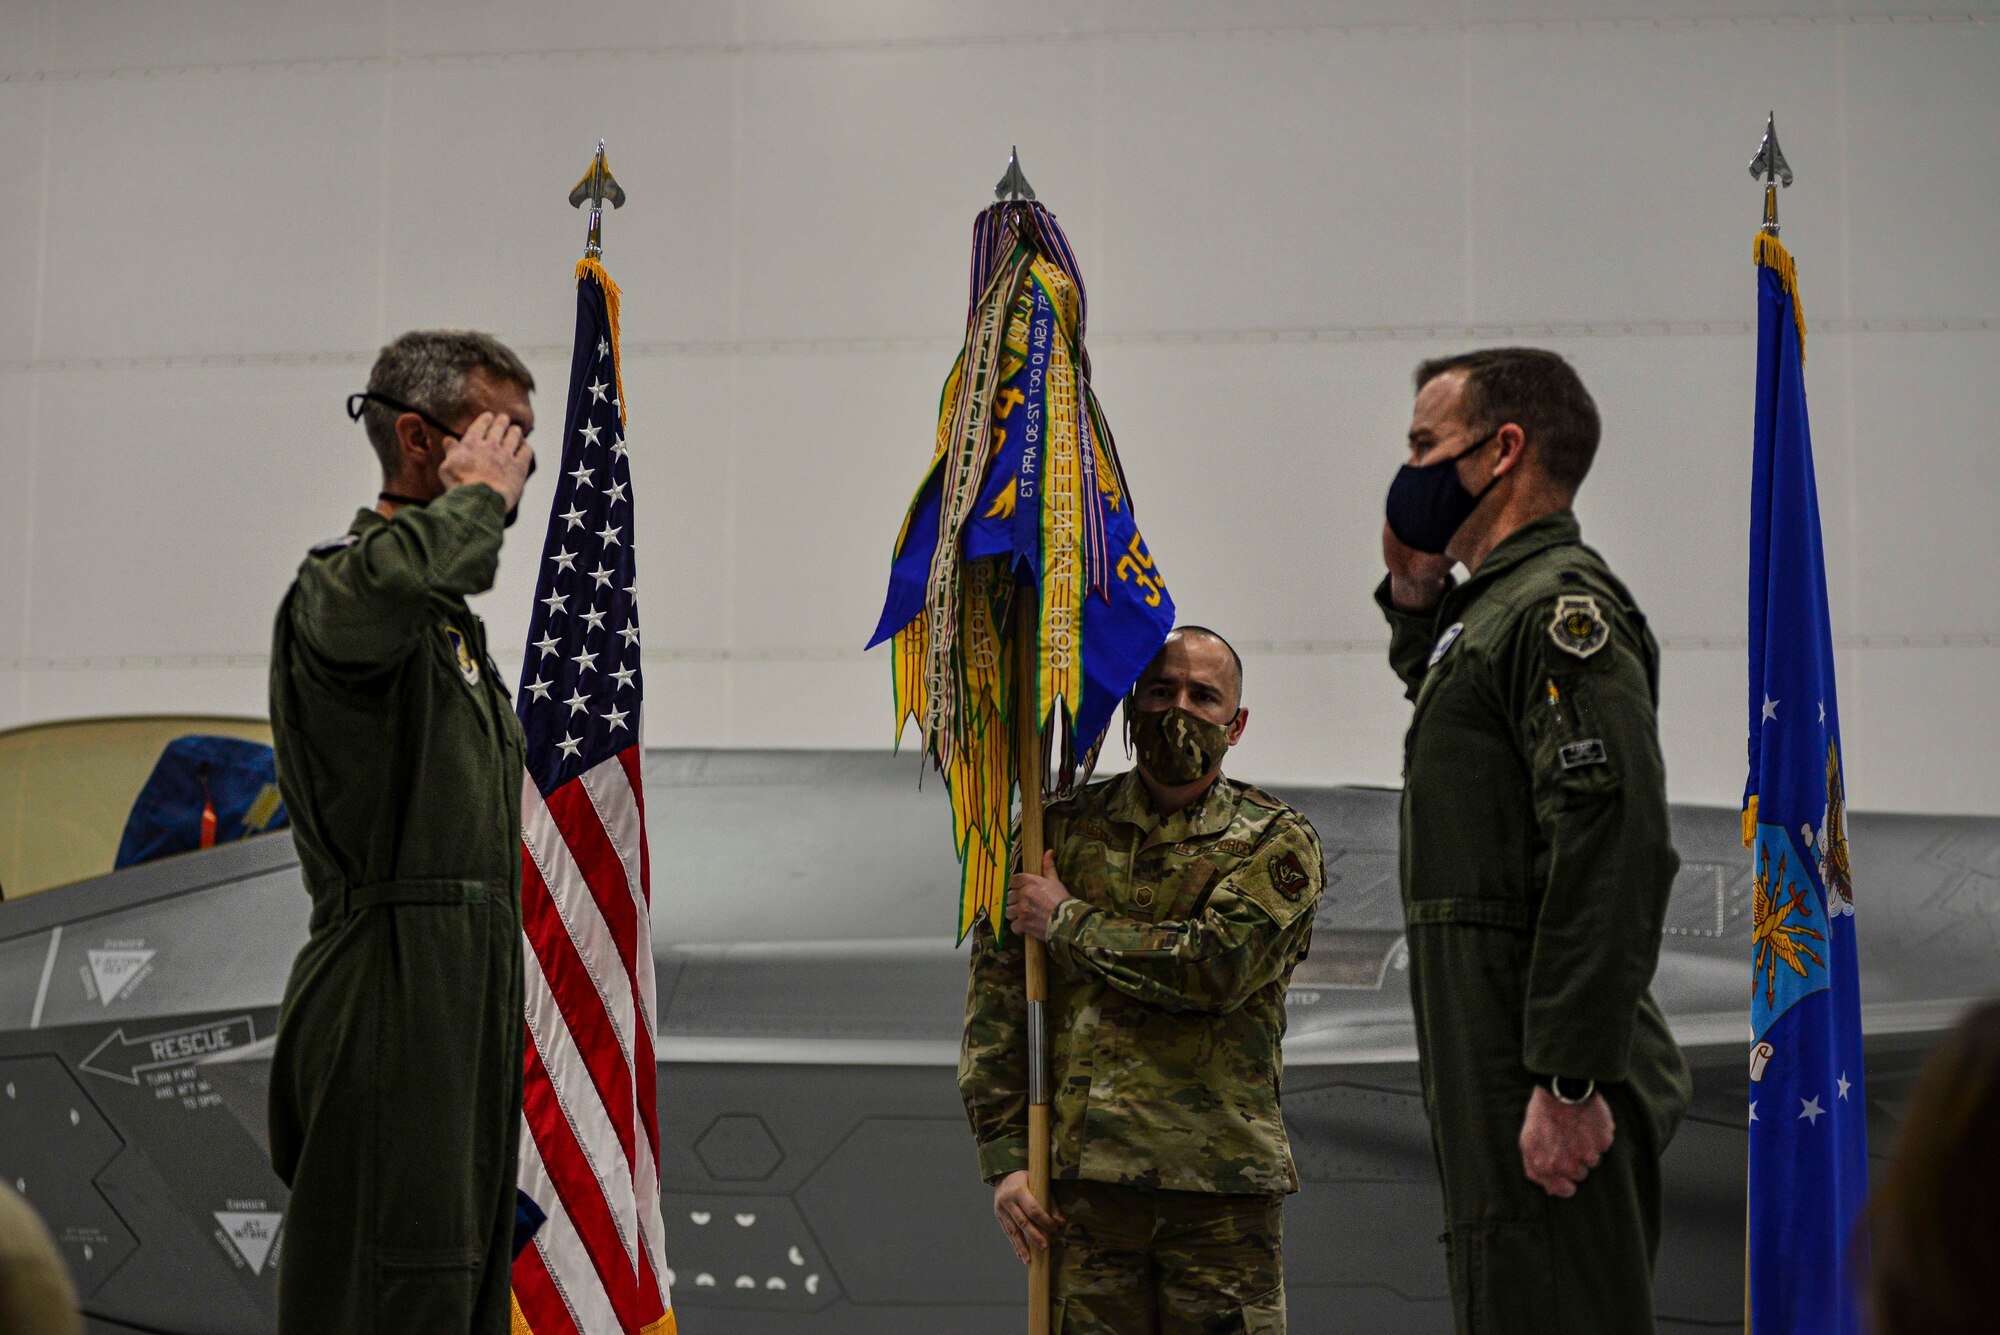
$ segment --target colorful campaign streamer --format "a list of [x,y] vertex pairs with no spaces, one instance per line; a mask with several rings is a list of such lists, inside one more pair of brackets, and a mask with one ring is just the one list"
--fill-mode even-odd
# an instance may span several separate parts
[[1013,645],[1017,595],[1035,599],[1037,677],[1030,705],[1051,747],[1055,795],[1067,794],[1089,776],[1113,711],[1173,627],[1173,604],[1133,519],[1129,490],[1108,428],[1092,391],[1083,340],[1086,297],[1073,254],[1053,215],[1032,201],[1009,201],[984,210],[975,227],[971,302],[965,345],[944,385],[934,457],[898,535],[885,607],[870,647],[893,639],[897,727],[914,718],[952,797],[955,845],[963,867],[959,940],[983,917],[998,930],[1011,855],[1009,826],[1015,773],[1012,725],[1018,684]]

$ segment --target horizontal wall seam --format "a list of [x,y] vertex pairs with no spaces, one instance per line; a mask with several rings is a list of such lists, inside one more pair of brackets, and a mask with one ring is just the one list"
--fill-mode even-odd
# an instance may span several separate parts
[[[1531,321],[1375,326],[1336,326],[1225,330],[1092,331],[1091,347],[1173,347],[1456,342],[1504,339],[1576,339],[1750,337],[1754,324],[1743,320],[1629,321]],[[956,350],[962,340],[943,335],[872,338],[625,341],[620,354],[628,362],[676,358],[747,358],[813,355],[877,355]],[[195,353],[123,358],[48,358],[0,360],[0,374],[91,371],[116,373],[168,369],[221,369],[372,365],[379,349],[257,353]],[[1820,319],[1811,326],[1814,335],[1910,335],[2000,332],[2000,318]],[[516,350],[529,359],[566,359],[572,351],[568,344],[516,345]]]
[[1673,17],[1598,17],[1400,22],[1355,22],[1305,25],[847,38],[682,43],[656,46],[535,51],[269,59],[78,69],[20,71],[0,75],[0,84],[59,84],[116,80],[139,81],[256,75],[368,72],[408,69],[477,68],[548,64],[690,60],[760,56],[794,56],[1216,42],[1454,38],[1466,35],[1688,33],[1729,31],[1931,27],[2000,24],[2000,15],[1949,12],[1920,14],[1876,13],[1809,15],[1720,15]]
[[[0,659],[0,672],[266,670],[270,659],[263,653],[224,653],[220,654],[141,654]],[[641,664],[861,662],[869,657],[868,651],[845,646],[778,646],[744,647],[691,646],[641,652]],[[1846,635],[1833,638],[1836,649],[1875,651],[1926,649],[2000,649],[2000,630],[1889,635]],[[1280,641],[1240,639],[1235,646],[1245,657],[1268,658],[1379,656],[1386,652],[1386,639]],[[1660,638],[1663,649],[1679,651],[1743,651],[1747,642],[1741,636],[1667,636]]]

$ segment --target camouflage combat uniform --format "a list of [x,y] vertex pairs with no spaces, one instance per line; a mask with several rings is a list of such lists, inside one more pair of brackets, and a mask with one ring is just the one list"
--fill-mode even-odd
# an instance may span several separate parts
[[525,746],[509,695],[487,653],[484,628],[464,599],[492,585],[502,541],[505,502],[491,487],[470,484],[390,519],[364,509],[346,536],[313,549],[277,615],[269,690],[280,785],[293,819],[302,875],[313,901],[309,937],[293,965],[278,1023],[269,1102],[271,1162],[291,1190],[279,1264],[279,1330],[284,1333],[504,1335],[511,1327],[510,1285],[523,1053],[520,802]]
[[[1284,1330],[1279,1202],[1299,1185],[1279,1109],[1285,989],[1294,966],[1305,956],[1324,875],[1318,838],[1303,816],[1253,787],[1221,779],[1198,802],[1163,818],[1134,772],[1049,807],[1047,829],[1058,877],[1075,898],[1060,905],[1051,922],[1049,1032],[1054,1204],[1071,1222],[1055,1256],[1057,1332],[1077,1335]],[[959,1082],[987,1181],[1027,1167],[1023,949],[1016,935],[996,943],[983,928],[975,934]]]
[[[1400,865],[1422,1081],[1447,1212],[1450,1285],[1461,1334],[1616,1335],[1653,1330],[1651,1275],[1661,1227],[1660,1157],[1691,1099],[1690,1073],[1649,990],[1678,859],[1670,843],[1664,774],[1656,727],[1658,648],[1630,594],[1581,538],[1575,515],[1564,510],[1512,533],[1433,612],[1411,616],[1393,608],[1386,581],[1376,594],[1393,630],[1390,659],[1416,705],[1406,744]],[[1517,1139],[1537,1077],[1596,1081],[1617,1123],[1615,1144],[1569,1199],[1553,1198],[1526,1178]]]

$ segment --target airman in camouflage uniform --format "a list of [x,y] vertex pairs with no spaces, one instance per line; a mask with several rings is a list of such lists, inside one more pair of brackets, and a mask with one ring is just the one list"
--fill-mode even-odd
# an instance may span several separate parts
[[[1452,1296],[1460,1335],[1627,1335],[1654,1330],[1651,1277],[1661,1228],[1660,1157],[1690,1101],[1690,1073],[1649,990],[1678,859],[1670,843],[1663,763],[1657,735],[1658,648],[1630,592],[1582,540],[1570,503],[1594,453],[1600,429],[1594,405],[1573,371],[1551,352],[1504,348],[1423,365],[1410,437],[1412,461],[1392,489],[1384,550],[1391,573],[1376,595],[1392,627],[1391,662],[1416,706],[1406,743],[1401,869],[1421,1075],[1443,1187]],[[1459,585],[1448,574],[1455,558],[1472,573]]]
[[[1261,790],[1220,777],[1222,754],[1241,735],[1240,664],[1214,633],[1186,627],[1174,633],[1126,703],[1139,767],[1049,807],[1044,874],[1015,876],[1009,894],[1010,933],[976,933],[959,1078],[984,1178],[996,1185],[996,1211],[1023,1261],[1029,1246],[1053,1241],[1057,1330],[1072,1335],[1144,1335],[1148,1332],[1283,1332],[1280,1201],[1299,1185],[1279,1109],[1286,982],[1307,948],[1324,877],[1319,839],[1304,817]],[[1026,1047],[1021,930],[1046,939],[1050,955],[1050,1078],[1055,1212],[1045,1215],[1026,1192]]]

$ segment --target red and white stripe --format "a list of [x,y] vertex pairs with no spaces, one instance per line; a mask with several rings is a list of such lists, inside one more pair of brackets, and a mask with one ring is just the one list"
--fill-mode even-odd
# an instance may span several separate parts
[[540,1335],[657,1335],[673,1331],[655,1153],[657,1125],[654,1043],[655,984],[649,919],[650,893],[639,748],[634,745],[544,797],[530,778],[524,785],[522,806],[526,1045],[520,1184],[550,1217],[515,1267],[517,1322]]

